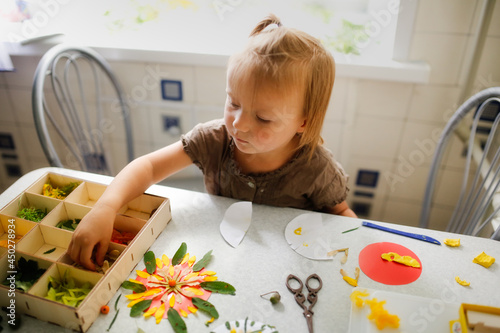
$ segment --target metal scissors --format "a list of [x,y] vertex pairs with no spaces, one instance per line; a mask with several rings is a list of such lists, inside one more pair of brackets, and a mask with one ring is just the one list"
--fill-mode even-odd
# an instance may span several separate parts
[[[318,291],[322,288],[322,281],[320,277],[316,274],[312,274],[305,280],[305,284],[308,291],[307,300],[309,304],[308,308],[305,304],[306,298],[302,292],[303,286],[302,282],[297,276],[290,274],[286,280],[286,285],[289,290],[294,294],[296,302],[304,309],[303,314],[306,319],[307,324],[309,333],[314,333],[313,326],[312,317],[314,313],[312,310],[313,307],[317,301],[317,295]],[[316,279],[319,283],[318,287],[312,288],[309,283],[310,279]],[[292,280],[296,280],[299,284],[300,287],[294,288],[288,283]]]

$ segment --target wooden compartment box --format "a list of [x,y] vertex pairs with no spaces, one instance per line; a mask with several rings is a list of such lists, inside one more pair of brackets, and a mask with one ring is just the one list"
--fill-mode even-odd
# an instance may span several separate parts
[[[90,271],[76,265],[66,253],[73,233],[71,229],[56,227],[60,221],[72,220],[77,221],[85,216],[106,189],[105,185],[72,178],[54,173],[48,173],[35,182],[23,193],[0,210],[0,282],[8,281],[17,270],[19,259],[37,261],[38,267],[46,270],[27,291],[17,290],[13,291],[13,284],[0,284],[0,306],[8,306],[14,298],[16,313],[21,313],[74,330],[84,332],[88,329],[99,314],[101,306],[107,304],[117,290],[143,256],[171,219],[170,202],[168,198],[145,194],[135,199],[120,209],[114,222],[114,226],[117,231],[135,235],[131,241],[123,243],[110,243],[108,251],[110,266],[106,271]],[[78,286],[89,282],[92,287],[85,299],[76,307],[63,304],[46,298],[49,284],[50,278],[61,279],[65,276],[71,277]],[[46,211],[47,215],[39,223],[17,217],[18,209],[32,207]],[[71,183],[76,183],[75,188],[65,197],[55,198],[44,195],[44,185],[49,184],[53,187],[61,188]]]

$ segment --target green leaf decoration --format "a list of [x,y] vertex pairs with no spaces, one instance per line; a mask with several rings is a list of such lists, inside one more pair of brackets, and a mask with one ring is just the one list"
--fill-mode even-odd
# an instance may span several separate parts
[[171,325],[175,333],[186,333],[187,329],[186,325],[184,321],[177,311],[172,308],[169,308],[168,313],[167,311],[168,318],[167,318]]
[[116,312],[111,322],[106,331],[108,331],[109,333],[109,331],[113,325],[116,320],[117,317],[120,309],[116,310]]
[[141,315],[143,311],[144,311],[149,308],[152,302],[152,300],[144,300],[137,303],[131,307],[130,315],[131,317],[135,317]]
[[135,292],[140,293],[144,292],[146,291],[146,287],[142,284],[137,283],[129,281],[124,281],[121,286],[122,288],[129,289]]
[[205,254],[202,259],[197,262],[193,267],[193,271],[196,272],[200,271],[202,269],[207,266],[207,265],[211,259],[212,255],[211,256],[212,250],[211,250]]
[[119,300],[122,295],[121,293],[117,298],[114,304],[114,307],[115,311],[118,311],[118,304]]
[[54,248],[48,250],[42,253],[45,254],[49,254],[55,251],[56,250],[55,246]]
[[156,269],[156,259],[154,253],[151,251],[149,251],[145,253],[144,257],[144,261],[146,268],[147,272],[150,274],[154,274],[154,273]]
[[212,317],[216,319],[218,319],[219,315],[214,305],[207,301],[203,300],[199,298],[192,298],[191,300],[194,306],[198,308],[198,309],[207,313]]
[[228,283],[221,281],[204,281],[206,282],[201,282],[200,285],[202,288],[216,293],[225,294],[235,295],[235,288],[231,285]]
[[172,264],[173,266],[177,265],[181,262],[185,255],[187,251],[187,246],[185,242],[184,241],[174,255],[172,259]]

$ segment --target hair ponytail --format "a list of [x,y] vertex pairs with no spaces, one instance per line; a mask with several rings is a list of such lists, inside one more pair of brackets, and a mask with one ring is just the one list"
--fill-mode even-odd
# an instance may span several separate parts
[[254,36],[262,32],[264,29],[273,24],[275,24],[279,27],[283,25],[282,24],[280,20],[277,16],[273,14],[270,14],[260,22],[259,23],[253,30],[250,35],[250,37]]

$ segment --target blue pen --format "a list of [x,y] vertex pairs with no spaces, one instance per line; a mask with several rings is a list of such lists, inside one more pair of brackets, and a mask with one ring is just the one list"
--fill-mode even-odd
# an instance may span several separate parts
[[412,233],[402,231],[394,229],[389,228],[375,224],[369,222],[363,221],[362,224],[364,226],[384,231],[389,232],[408,237],[428,242],[438,245],[442,244],[437,240],[431,237],[423,235]]

